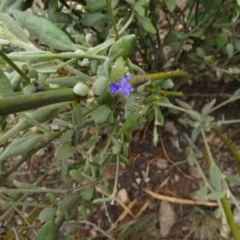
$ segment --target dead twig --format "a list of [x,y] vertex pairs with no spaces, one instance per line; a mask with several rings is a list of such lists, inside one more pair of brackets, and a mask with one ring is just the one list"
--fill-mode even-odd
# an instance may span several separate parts
[[218,203],[216,202],[202,202],[196,201],[185,199],[180,198],[172,197],[167,196],[155,193],[150,190],[146,189],[143,189],[143,191],[151,196],[156,199],[163,200],[173,203],[178,204],[195,205],[213,206],[218,206]]

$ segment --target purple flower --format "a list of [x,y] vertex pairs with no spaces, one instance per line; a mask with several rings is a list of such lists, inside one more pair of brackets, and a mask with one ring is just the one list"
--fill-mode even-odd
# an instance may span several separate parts
[[121,77],[120,81],[119,83],[113,82],[110,84],[109,89],[111,93],[115,94],[120,93],[124,95],[125,97],[129,97],[130,96],[130,92],[134,91],[133,90],[133,89],[132,85],[128,83],[129,81],[132,77],[131,75],[129,75]]

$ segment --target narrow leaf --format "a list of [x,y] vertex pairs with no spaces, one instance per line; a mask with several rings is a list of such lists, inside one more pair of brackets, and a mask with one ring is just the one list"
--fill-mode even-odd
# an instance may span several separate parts
[[176,0],[165,0],[165,3],[167,7],[170,12],[173,12],[176,6]]
[[56,212],[56,209],[55,209],[51,207],[46,207],[48,208],[43,209],[40,213],[38,218],[42,221],[44,221],[44,222],[51,218],[55,216]]
[[80,105],[79,105],[75,107],[74,108],[72,111],[72,119],[73,123],[76,127],[80,127],[81,126],[83,122],[83,118]]
[[215,191],[209,194],[208,197],[209,199],[214,200],[219,200],[225,196],[226,192],[226,190],[223,190],[219,191]]
[[240,185],[240,177],[232,175],[226,175],[226,177],[225,175],[226,179],[238,185]]
[[193,151],[191,150],[193,149],[189,149],[189,152],[187,156],[187,161],[190,166],[194,166],[197,160],[195,155]]
[[56,155],[57,160],[63,160],[68,158],[73,155],[76,151],[77,147],[67,143],[68,144],[63,144],[58,147],[55,152],[55,157]]
[[155,34],[156,32],[156,30],[152,23],[150,19],[144,16],[141,16],[137,14],[137,16],[136,14],[138,20],[142,26],[144,30],[150,33]]
[[3,96],[5,94],[12,93],[13,91],[12,85],[11,85],[10,81],[1,69],[0,70],[0,96]]
[[24,12],[16,10],[11,10],[11,12],[16,20],[19,22],[22,27],[26,28],[29,32],[35,36],[41,41],[47,44],[49,47],[54,49],[67,51],[72,50],[76,50],[73,43],[70,39],[67,34],[62,31],[51,22],[47,19],[28,14]]
[[54,219],[49,219],[38,232],[36,237],[35,240],[44,240],[42,239],[54,240],[55,238],[55,223]]
[[222,178],[219,172],[219,171],[215,165],[213,165],[210,167],[209,174],[209,178],[210,182],[216,191],[220,191],[222,189],[221,182]]
[[37,135],[33,135],[26,137],[21,138],[9,144],[0,156],[0,162],[3,161],[7,160],[7,159],[17,155],[21,155],[26,153],[32,149],[40,140],[43,136],[42,134],[35,134]]

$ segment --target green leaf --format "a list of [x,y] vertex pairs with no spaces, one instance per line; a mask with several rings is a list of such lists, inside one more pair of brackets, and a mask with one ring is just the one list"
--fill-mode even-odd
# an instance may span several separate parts
[[46,194],[48,195],[48,199],[49,199],[51,205],[57,205],[58,203],[58,202],[57,198],[51,193]]
[[199,29],[195,31],[190,35],[193,37],[197,37],[203,39],[201,38],[205,38],[204,32],[202,28]]
[[[66,103],[62,104],[54,104],[44,107],[38,108],[36,111],[26,112],[27,115],[34,120],[40,122],[38,123],[43,123],[52,119],[58,115],[59,113],[59,107],[62,106],[66,105]],[[20,131],[23,131],[27,129],[32,126],[28,121],[25,120],[20,122],[15,125],[7,132],[0,137],[0,144],[2,144],[5,142],[12,136]]]
[[10,32],[20,40],[28,44],[32,44],[30,45],[34,46],[29,40],[29,39],[26,33],[20,26],[12,17],[7,14],[3,13],[0,13],[0,21],[4,23],[4,25],[9,31]]
[[81,126],[83,122],[83,118],[82,114],[81,107],[79,104],[78,106],[74,107],[72,111],[72,119],[73,123],[76,127],[80,127]]
[[197,47],[196,52],[197,56],[201,58],[203,58],[207,55],[206,54],[203,48],[199,47]]
[[141,16],[137,14],[136,16],[139,22],[142,26],[144,30],[150,33],[155,34],[156,32],[156,30],[152,23],[150,19],[144,16]]
[[203,186],[195,193],[197,193],[198,199],[200,202],[204,202],[204,201],[206,198],[208,191],[208,190],[207,186]]
[[55,152],[55,157],[56,155],[57,160],[63,160],[68,158],[74,154],[76,152],[77,146],[72,146],[71,144],[67,143],[68,144],[63,144],[58,147]]
[[11,157],[24,154],[30,151],[40,140],[43,136],[42,134],[36,134],[30,136],[21,138],[17,140],[15,140],[7,146],[0,156],[0,162],[3,161],[4,161]]
[[122,155],[118,156],[121,158],[119,159],[120,161],[121,162],[127,165],[129,164],[129,159]]
[[73,87],[79,82],[85,83],[86,81],[86,80],[78,76],[72,76],[68,77],[64,77],[51,79],[47,79],[46,83],[52,84],[56,84],[63,87]]
[[62,133],[64,134],[60,137],[59,142],[63,144],[71,142],[73,134],[74,134],[74,129],[70,129],[68,130],[64,133]]
[[92,112],[92,119],[97,123],[102,123],[106,122],[111,112],[111,109],[106,105],[102,105],[96,109]]
[[233,55],[234,51],[234,47],[232,43],[228,43],[226,46],[226,52],[229,58],[230,57]]
[[13,180],[14,185],[18,188],[23,189],[35,189],[36,187],[36,186],[30,183],[22,182],[15,180]]
[[188,163],[191,167],[194,166],[197,160],[197,159],[194,152],[193,153],[192,149],[189,148],[188,150],[187,161]]
[[236,48],[239,53],[240,51],[240,39],[238,38],[233,38],[233,43],[235,48]]
[[49,219],[38,232],[36,237],[35,240],[41,240],[45,239],[52,240],[56,239],[55,236],[55,223],[54,219]]
[[45,43],[51,48],[59,50],[67,51],[76,50],[74,44],[70,39],[67,34],[62,31],[51,22],[47,19],[28,14],[24,12],[16,10],[11,10],[11,12],[16,20],[19,22],[22,27],[26,28],[29,32],[35,36],[41,41]]
[[13,91],[13,89],[10,81],[1,69],[0,70],[0,96],[4,96],[6,94],[12,93]]
[[107,3],[106,5],[106,0],[97,0],[93,1],[92,3],[92,1],[85,6],[84,9],[89,12],[94,13],[99,11],[106,7]]
[[[66,197],[60,202],[58,209],[61,212],[66,212],[67,209],[71,206],[75,206],[78,202],[80,198],[79,195],[70,195]],[[46,239],[44,238],[40,239],[38,240],[41,240]]]
[[104,14],[100,13],[85,13],[82,18],[82,24],[87,27],[93,27],[101,20],[105,18],[106,18]]
[[112,106],[113,105],[115,100],[114,97],[110,92],[111,91],[108,91],[104,93],[103,96],[102,96],[98,98],[97,97],[97,102],[100,104],[105,104],[109,106]]
[[130,34],[122,37],[115,42],[112,46],[109,51],[109,59],[110,57],[111,61],[115,61],[120,57],[122,57],[124,59],[129,58],[133,53],[135,48],[136,42],[136,37],[134,34]]
[[95,95],[100,96],[101,96],[107,91],[108,87],[108,81],[106,77],[105,76],[101,76],[97,78],[94,82],[92,86],[92,89]]
[[75,169],[74,170],[70,170],[69,172],[70,176],[76,180],[80,181],[84,181],[85,179],[82,175],[80,171]]
[[157,105],[155,108],[155,120],[154,124],[157,125],[165,126],[164,125],[164,118],[162,113],[159,107]]
[[119,82],[121,77],[124,76],[125,72],[125,62],[123,58],[121,57],[117,58],[117,59],[115,63],[112,67],[110,75],[110,78],[112,82]]
[[165,3],[167,7],[170,12],[173,12],[176,6],[176,0],[164,0]]
[[220,191],[222,188],[222,183],[221,185],[222,177],[218,169],[215,165],[213,165],[210,167],[209,174],[209,180],[212,185],[216,191]]
[[122,144],[118,142],[114,144],[112,148],[112,152],[113,154],[117,154],[121,151],[122,145]]
[[219,48],[223,47],[227,42],[228,38],[228,34],[229,33],[223,32],[219,34],[215,37],[217,46]]
[[240,177],[239,176],[231,175],[225,175],[226,179],[238,185],[240,185]]
[[136,4],[134,6],[134,10],[136,11],[139,16],[143,16],[144,18],[145,14],[145,8],[143,6]]
[[219,200],[224,197],[227,191],[228,190],[218,190],[220,191],[215,191],[209,194],[208,197],[210,200]]
[[14,4],[16,0],[3,0],[1,1],[0,12],[4,12],[6,10],[12,5]]
[[51,218],[55,216],[56,212],[56,209],[55,209],[51,207],[47,207],[41,211],[38,218],[40,219],[38,220],[44,221],[44,222]]
[[140,115],[138,111],[132,111],[125,121],[123,126],[122,131],[127,133],[130,134],[137,126]]
[[170,89],[174,87],[174,83],[173,83],[172,79],[168,79],[170,78],[166,79],[162,79],[160,82],[159,86],[163,89]]
[[240,72],[240,68],[234,67],[233,68],[229,68],[228,70],[229,74],[239,74]]
[[86,188],[82,193],[82,198],[87,201],[92,199],[95,189],[95,188],[93,185],[92,187]]

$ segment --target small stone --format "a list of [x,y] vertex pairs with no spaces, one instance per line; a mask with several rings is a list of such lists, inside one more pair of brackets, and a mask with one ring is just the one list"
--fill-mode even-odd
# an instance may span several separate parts
[[123,189],[119,190],[117,194],[117,196],[122,202],[126,204],[127,203],[131,200],[129,199],[127,191],[124,187]]
[[168,167],[168,163],[160,160],[158,160],[156,164],[159,169],[166,169]]
[[173,208],[171,204],[166,201],[161,201],[159,214],[160,230],[160,235],[163,237],[167,236],[169,233],[171,229],[171,228],[175,222],[175,213]]
[[201,179],[201,175],[197,167],[190,167],[189,170],[189,175],[192,177],[199,179]]

